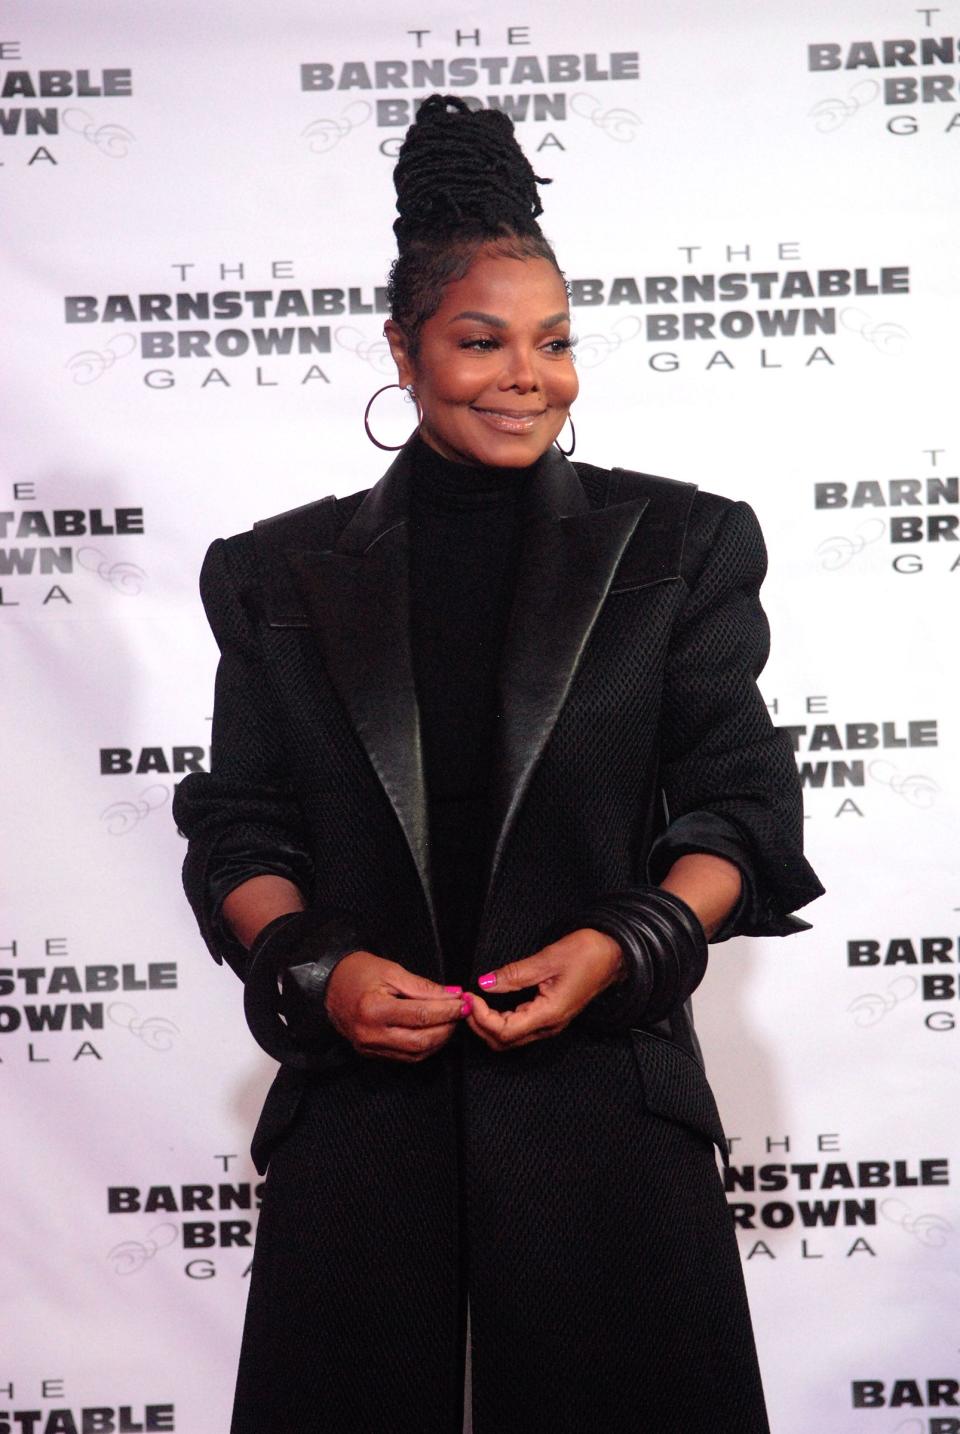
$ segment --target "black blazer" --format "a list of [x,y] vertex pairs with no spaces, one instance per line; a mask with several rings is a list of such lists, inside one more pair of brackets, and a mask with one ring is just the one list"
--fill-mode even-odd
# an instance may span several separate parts
[[[240,1371],[247,1430],[287,1429],[275,1391],[297,1381],[327,1340],[335,1350],[309,1388],[312,1401],[380,1397],[358,1383],[345,1331],[352,1320],[391,1310],[404,1328],[411,1368],[433,1370],[437,1336],[450,1329],[462,1218],[473,1252],[500,1249],[525,1210],[537,1208],[537,1223],[509,1245],[510,1283],[496,1259],[470,1256],[475,1368],[491,1402],[505,1368],[545,1407],[583,1355],[583,1334],[569,1312],[579,1281],[602,1280],[608,1345],[638,1370],[636,1350],[651,1348],[651,1309],[662,1317],[664,1389],[674,1377],[668,1290],[690,1253],[689,1222],[710,1218],[697,1280],[722,1307],[683,1304],[681,1341],[726,1341],[731,1390],[753,1390],[725,1416],[713,1381],[709,1416],[676,1427],[743,1433],[764,1427],[735,1246],[708,1148],[725,1140],[686,1006],[661,1021],[601,1035],[580,1016],[559,1036],[496,1055],[467,1033],[421,1066],[361,1058],[337,1035],[327,1063],[313,1070],[282,1064],[254,1135],[253,1156],[274,1194],[256,1270]],[[751,508],[666,479],[570,463],[552,448],[535,470],[517,587],[498,678],[502,716],[494,777],[495,841],[474,953],[474,975],[539,948],[547,931],[606,892],[657,879],[683,850],[716,850],[749,868],[749,893],[727,933],[786,934],[805,925],[789,914],[823,891],[802,854],[802,798],[790,741],[774,727],[755,682],[768,654],[768,626],[757,597],[767,557]],[[218,917],[229,889],[256,872],[278,872],[299,884],[314,907],[348,912],[380,953],[434,979],[442,978],[408,621],[407,512],[410,455],[406,447],[370,490],[322,500],[210,546],[200,579],[204,604],[220,650],[209,774],[189,774],[176,789],[174,816],[189,840],[183,882],[210,952],[245,978],[248,957]],[[590,1430],[607,1395],[571,1384],[553,1428]],[[408,1418],[398,1391],[383,1420],[397,1434],[445,1427],[423,1411],[440,1386],[426,1384]],[[581,1274],[565,1231],[606,1229],[610,1220],[627,1242],[595,1248]],[[559,1302],[538,1242],[555,1216],[567,1292]],[[651,1212],[667,1191],[676,1222],[674,1247]],[[543,1318],[552,1320],[550,1358],[523,1343]],[[595,1425],[607,1434],[643,1426],[629,1410]],[[518,1335],[506,1313],[520,1293],[532,1302]],[[309,1265],[328,1292],[318,1304],[302,1281]],[[647,1218],[658,1223],[659,1268],[643,1229]],[[513,1429],[505,1404],[488,1427]],[[672,1409],[695,1396],[670,1384]],[[457,1189],[469,1191],[467,1214],[457,1216]],[[423,1263],[422,1231],[428,1229],[432,1263]],[[340,1429],[333,1404],[322,1428]],[[368,1427],[353,1413],[342,1428]],[[382,1367],[376,1389],[391,1393]]]
[[[802,795],[788,738],[772,724],[755,682],[768,654],[768,626],[757,596],[767,566],[763,539],[751,508],[670,480],[569,462],[553,447],[537,469],[516,597],[498,677],[502,716],[494,778],[496,839],[479,926],[474,975],[537,947],[540,934],[605,891],[660,877],[684,850],[712,850],[738,861],[749,874],[748,898],[723,934],[784,935],[807,926],[789,913],[823,892],[802,854]],[[210,951],[244,976],[247,955],[219,919],[219,904],[230,887],[258,872],[276,872],[298,882],[314,905],[355,911],[361,931],[376,927],[383,951],[435,980],[442,976],[430,877],[429,837],[408,624],[407,503],[410,458],[405,447],[373,489],[308,505],[209,548],[200,591],[222,654],[217,680],[210,774],[190,774],[177,787],[174,817],[190,841],[183,880]],[[658,1032],[700,1058],[688,1007],[658,1025]]]

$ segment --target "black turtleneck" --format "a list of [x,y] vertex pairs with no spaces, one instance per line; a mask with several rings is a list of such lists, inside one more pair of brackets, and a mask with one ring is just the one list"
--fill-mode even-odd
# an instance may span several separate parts
[[467,465],[445,459],[419,437],[414,446],[410,501],[410,573],[412,649],[427,783],[434,893],[447,980],[463,984],[467,982],[489,852],[486,802],[499,713],[496,686],[497,671],[511,606],[519,557],[524,499],[534,468],[501,468]]

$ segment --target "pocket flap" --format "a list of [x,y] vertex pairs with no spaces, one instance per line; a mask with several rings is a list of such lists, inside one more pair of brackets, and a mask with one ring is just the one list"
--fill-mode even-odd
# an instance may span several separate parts
[[721,1120],[712,1091],[699,1061],[675,1043],[640,1029],[630,1028],[630,1036],[641,1080],[645,1108],[652,1113],[687,1125],[709,1139],[718,1147],[726,1163],[728,1151]]
[[306,1084],[302,1073],[282,1065],[277,1072],[266,1096],[251,1143],[251,1157],[259,1175],[265,1175],[271,1153],[290,1127],[296,1115]]

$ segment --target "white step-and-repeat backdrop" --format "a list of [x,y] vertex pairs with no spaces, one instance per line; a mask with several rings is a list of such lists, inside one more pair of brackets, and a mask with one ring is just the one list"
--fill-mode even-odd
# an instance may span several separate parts
[[808,850],[829,894],[808,911],[816,929],[788,940],[738,941],[717,948],[697,1008],[702,1041],[735,1153],[729,1181],[776,1434],[956,1434],[960,1431],[958,1001],[958,712],[956,592],[960,574],[956,357],[960,3],[920,8],[887,0],[616,4],[365,6],[334,10],[301,0],[190,5],[183,0],[11,0],[0,29],[5,438],[0,466],[0,575],[5,773],[0,1042],[4,1171],[0,1430],[27,1434],[226,1429],[259,1198],[248,1142],[273,1066],[246,1033],[236,979],[206,956],[178,885],[183,846],[169,812],[177,778],[206,764],[216,650],[197,599],[197,573],[208,542],[291,505],[370,486],[386,465],[361,428],[367,396],[393,377],[381,332],[393,213],[392,160],[418,100],[436,88],[508,109],[545,188],[543,221],[572,285],[582,391],[577,407],[578,457],[670,475],[753,503],[768,537],[773,655],[762,681],[766,701],[793,738],[806,792]]

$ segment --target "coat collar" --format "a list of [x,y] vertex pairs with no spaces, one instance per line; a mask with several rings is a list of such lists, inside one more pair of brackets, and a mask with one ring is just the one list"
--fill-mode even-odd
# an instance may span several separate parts
[[[384,475],[366,494],[341,532],[335,545],[335,551],[363,555],[377,541],[397,524],[408,520],[409,493],[416,441],[414,434],[399,452]],[[530,517],[555,520],[592,511],[576,471],[555,446],[551,446],[532,470],[533,479],[528,499]]]
[[[432,892],[427,804],[419,712],[415,691],[409,624],[408,513],[413,438],[354,510],[330,552],[290,551],[286,556],[322,647],[328,672],[401,824],[422,885],[439,957],[439,934]],[[552,446],[534,469],[514,601],[497,676],[500,713],[492,779],[493,853],[481,909],[479,942],[508,838],[535,768],[564,703],[621,558],[648,501],[645,497],[592,509],[574,467]]]

